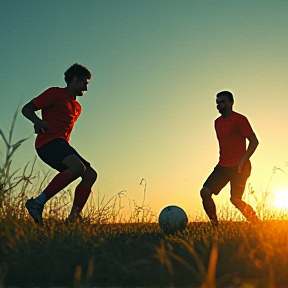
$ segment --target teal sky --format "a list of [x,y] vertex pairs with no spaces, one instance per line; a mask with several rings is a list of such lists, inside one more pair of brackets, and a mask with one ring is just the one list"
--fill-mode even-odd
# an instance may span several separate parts
[[[22,106],[50,86],[64,87],[63,74],[75,61],[92,69],[93,78],[84,97],[78,99],[82,106],[83,112],[72,134],[71,143],[92,165],[98,171],[99,177],[93,190],[108,198],[125,189],[127,197],[142,204],[143,186],[139,185],[142,178],[146,179],[147,189],[146,203],[157,213],[165,206],[170,204],[181,205],[192,218],[196,210],[202,210],[199,189],[218,161],[218,147],[213,126],[214,119],[219,116],[215,106],[215,94],[222,90],[231,90],[235,97],[234,110],[247,116],[261,144],[252,157],[253,171],[249,181],[257,190],[266,186],[274,166],[286,169],[285,163],[288,158],[288,104],[288,55],[288,1],[246,0],[195,1],[191,0],[156,0],[130,1],[126,0],[42,1],[2,0],[0,4],[0,58],[1,107],[1,129],[7,132],[18,105]],[[33,127],[19,112],[14,137],[15,141],[30,136],[16,154],[14,165],[22,167],[35,157]],[[216,203],[225,203],[229,198],[228,188],[216,199]],[[36,168],[44,173],[50,170],[38,159]],[[282,176],[272,184],[276,186],[287,185]]]

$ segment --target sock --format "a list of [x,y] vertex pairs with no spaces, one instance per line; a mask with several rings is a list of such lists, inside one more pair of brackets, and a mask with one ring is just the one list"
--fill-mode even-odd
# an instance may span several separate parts
[[212,198],[210,197],[211,198],[206,198],[202,201],[204,209],[207,215],[211,221],[218,222],[217,216],[216,213],[216,207],[214,202]]
[[46,205],[45,204],[48,200],[48,198],[44,192],[42,192],[39,196],[35,198],[35,201],[40,204],[42,205]]
[[80,184],[76,187],[74,200],[71,212],[72,213],[70,214],[75,213],[79,214],[82,210],[85,204],[86,203],[91,192],[91,189],[84,186]]
[[47,197],[47,201],[60,191],[63,189],[74,180],[74,177],[69,172],[63,171],[56,175],[48,185],[43,192]]

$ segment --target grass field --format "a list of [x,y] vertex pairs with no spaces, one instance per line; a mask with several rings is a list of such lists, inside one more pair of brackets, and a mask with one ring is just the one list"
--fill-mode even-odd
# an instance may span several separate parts
[[160,229],[157,223],[130,223],[100,224],[80,223],[72,225],[67,225],[62,221],[52,218],[46,220],[43,227],[39,227],[26,217],[20,218],[16,215],[7,215],[1,218],[0,228],[1,246],[1,280],[9,287],[208,287],[288,287],[288,225],[287,221],[276,220],[264,221],[256,225],[252,225],[242,222],[223,221],[219,227],[213,227],[207,222],[190,222],[184,232],[175,235],[165,235]]
[[[14,153],[25,139],[19,141],[13,144],[11,139],[16,117],[15,116],[8,137],[0,130],[6,149],[0,169],[0,288],[9,287],[66,287],[76,288],[85,287],[161,287],[242,288],[288,288],[288,224],[287,211],[274,211],[266,209],[265,201],[267,192],[257,205],[257,214],[261,216],[262,221],[253,225],[238,219],[233,211],[222,210],[221,221],[219,227],[214,227],[208,222],[191,219],[184,232],[173,235],[168,235],[163,233],[148,206],[134,206],[129,220],[125,224],[121,219],[120,192],[112,198],[106,201],[101,200],[88,205],[83,222],[67,225],[64,220],[69,210],[65,203],[71,203],[71,193],[65,190],[51,200],[45,209],[44,226],[38,226],[32,221],[25,208],[25,201],[37,192],[31,183],[36,180],[38,174],[33,172],[34,165],[26,166],[17,171],[11,171],[11,164]],[[36,184],[38,190],[45,183],[45,179],[37,179]],[[249,188],[250,196],[255,192]]]

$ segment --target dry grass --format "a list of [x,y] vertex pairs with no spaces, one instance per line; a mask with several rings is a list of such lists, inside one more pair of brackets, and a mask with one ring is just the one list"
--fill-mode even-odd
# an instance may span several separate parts
[[[222,221],[219,227],[213,227],[198,217],[197,222],[191,219],[185,230],[175,235],[167,235],[162,232],[156,222],[156,216],[145,203],[146,189],[146,182],[143,178],[139,184],[143,185],[143,200],[140,206],[131,200],[131,218],[125,223],[121,221],[122,199],[127,196],[123,190],[110,199],[91,199],[85,214],[84,222],[66,226],[65,221],[73,195],[70,191],[63,191],[49,203],[44,215],[45,219],[43,227],[36,226],[30,218],[24,206],[25,200],[37,192],[32,183],[36,182],[37,187],[45,185],[46,179],[39,179],[39,174],[33,172],[35,162],[16,171],[11,171],[12,156],[25,139],[12,144],[12,134],[16,118],[16,113],[8,137],[0,130],[1,135],[7,149],[1,164],[0,181],[0,287],[79,287],[194,287],[203,288],[230,287],[273,288],[288,287],[288,234],[287,211],[268,210],[264,204],[265,197],[256,200],[258,212],[264,220],[253,226],[243,221],[240,215],[219,206]],[[251,186],[247,197],[254,197],[254,192]]]

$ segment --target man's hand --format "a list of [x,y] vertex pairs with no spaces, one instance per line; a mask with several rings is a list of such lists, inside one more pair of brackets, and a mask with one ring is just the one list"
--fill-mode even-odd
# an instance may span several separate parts
[[252,136],[247,137],[249,144],[247,149],[240,162],[238,166],[238,173],[241,173],[245,162],[252,156],[255,151],[259,143],[259,142],[255,134],[250,135]]
[[48,129],[49,131],[49,128],[47,124],[44,120],[37,120],[34,124],[34,130],[36,134],[45,133]]
[[238,173],[241,173],[244,165],[245,164],[245,160],[246,159],[242,158],[238,166]]

